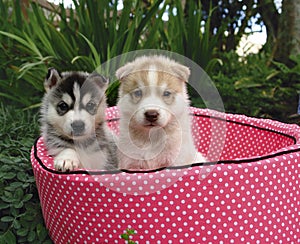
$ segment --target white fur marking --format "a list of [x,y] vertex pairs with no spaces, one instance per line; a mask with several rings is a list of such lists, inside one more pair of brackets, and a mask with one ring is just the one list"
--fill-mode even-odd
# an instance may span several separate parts
[[91,99],[91,94],[88,93],[84,95],[82,99],[82,102],[85,107],[87,104]]
[[80,88],[78,84],[76,83],[74,83],[73,91],[75,98],[75,100],[74,109],[77,110],[79,109],[80,101]]
[[73,100],[69,94],[65,93],[64,93],[62,97],[62,100],[68,104],[69,105],[71,105],[73,101]]
[[155,65],[150,65],[149,67],[148,78],[148,82],[150,86],[157,86],[158,80],[158,76],[157,69]]

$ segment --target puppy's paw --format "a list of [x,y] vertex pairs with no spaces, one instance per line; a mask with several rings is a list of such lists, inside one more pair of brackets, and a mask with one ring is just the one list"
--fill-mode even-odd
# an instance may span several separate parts
[[56,170],[64,172],[67,171],[71,171],[79,167],[80,163],[76,152],[72,149],[65,149],[54,158],[54,166]]
[[197,152],[193,161],[193,163],[203,163],[207,162],[206,158],[199,152]]

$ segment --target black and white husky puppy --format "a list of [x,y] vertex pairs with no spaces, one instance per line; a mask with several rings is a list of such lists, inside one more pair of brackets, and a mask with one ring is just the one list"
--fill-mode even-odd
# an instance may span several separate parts
[[101,169],[116,169],[118,163],[116,152],[117,148],[111,132],[107,127],[105,119],[106,99],[105,92],[109,82],[102,76],[95,72],[90,74],[83,72],[66,72],[60,73],[51,67],[48,71],[44,84],[46,92],[43,99],[41,109],[41,130],[48,153],[54,157],[54,168],[61,171],[69,171],[78,168]]

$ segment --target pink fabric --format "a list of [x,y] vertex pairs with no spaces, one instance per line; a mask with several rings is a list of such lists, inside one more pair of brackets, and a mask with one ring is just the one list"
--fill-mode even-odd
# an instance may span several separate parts
[[[220,113],[214,111],[191,108],[193,115],[193,131],[195,142],[199,150],[214,162],[207,165],[200,164],[186,167],[168,168],[150,172],[108,172],[79,170],[71,173],[62,173],[53,171],[53,158],[47,155],[42,137],[38,139],[32,150],[31,159],[41,202],[44,218],[54,243],[123,243],[120,236],[128,227],[136,231],[133,240],[139,243],[250,243],[300,243],[300,128],[296,125],[285,124],[270,120],[251,118],[245,116]],[[107,117],[111,129],[118,134],[118,110],[114,107],[107,109]]]

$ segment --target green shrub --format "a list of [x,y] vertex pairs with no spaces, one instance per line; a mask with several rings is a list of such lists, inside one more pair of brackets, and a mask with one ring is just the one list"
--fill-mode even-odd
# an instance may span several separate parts
[[264,53],[250,55],[242,60],[237,54],[232,52],[223,55],[222,58],[224,65],[218,68],[212,78],[216,85],[223,100],[226,112],[239,113],[258,117],[271,118],[287,122],[290,115],[297,112],[298,92],[300,87],[297,82],[300,77],[300,59],[296,57],[292,57],[297,64],[291,70],[283,64],[273,62],[268,65],[269,57]]
[[[0,35],[2,55],[0,53],[0,77],[1,97],[22,107],[38,106],[43,89],[43,81],[48,67],[54,67],[60,70],[83,70],[91,72],[108,60],[121,54],[140,49],[163,49],[181,54],[193,60],[205,69],[210,70],[218,60],[214,58],[214,47],[218,39],[218,35],[209,34],[210,20],[203,21],[200,1],[190,2],[186,1],[184,9],[180,0],[167,1],[159,0],[147,5],[142,1],[123,1],[124,7],[121,12],[117,10],[118,1],[105,0],[101,1],[89,0],[81,0],[73,1],[75,9],[66,9],[62,4],[53,12],[45,15],[44,10],[33,1],[27,9],[26,17],[22,13],[19,0],[10,6],[10,1],[0,1],[0,7],[4,14],[0,16],[0,23],[1,27]],[[116,85],[112,85],[114,89],[109,89],[111,97],[116,97]],[[162,20],[162,15],[168,11],[170,20],[166,22]],[[110,104],[114,104],[115,100],[109,99]]]
[[11,107],[5,107],[1,103],[0,108],[0,134],[1,138],[0,145],[0,208],[1,215],[0,222],[0,243],[6,243],[10,244],[19,243],[51,243],[43,221],[39,200],[34,177],[30,161],[30,150],[38,133],[37,117],[36,113],[17,110]]
[[[142,44],[141,38],[150,23],[155,25],[159,5],[162,1],[158,1],[150,7],[145,7],[143,1],[124,1],[124,8],[121,12],[117,11],[118,0],[113,2],[109,0],[98,1],[90,0],[74,1],[75,9],[68,9],[69,13],[67,17],[67,9],[61,4],[58,10],[46,16],[42,8],[35,3],[31,3],[27,11],[28,20],[23,15],[18,1],[11,7],[8,2],[0,1],[0,8],[4,10],[4,15],[0,17],[0,23],[3,27],[0,32],[1,48],[3,52],[0,59],[4,61],[0,64],[1,84],[2,92],[0,96],[26,107],[39,102],[43,88],[43,80],[47,72],[47,67],[54,67],[60,70],[84,70],[90,72],[107,60],[120,54],[141,48],[148,48],[154,43]],[[13,11],[11,17],[7,13],[9,8]],[[56,16],[60,17],[58,22]],[[152,33],[154,38],[156,33]]]
[[180,54],[192,60],[209,73],[220,60],[214,56],[217,56],[216,51],[219,39],[222,34],[221,28],[217,33],[212,34],[210,30],[211,28],[211,14],[213,13],[213,9],[211,9],[208,17],[203,16],[201,1],[186,1],[184,7],[181,0],[175,0],[173,5],[168,6],[168,15],[169,19],[167,23],[165,23],[165,28],[160,28],[162,40],[161,40],[164,45],[164,49],[166,49]]

